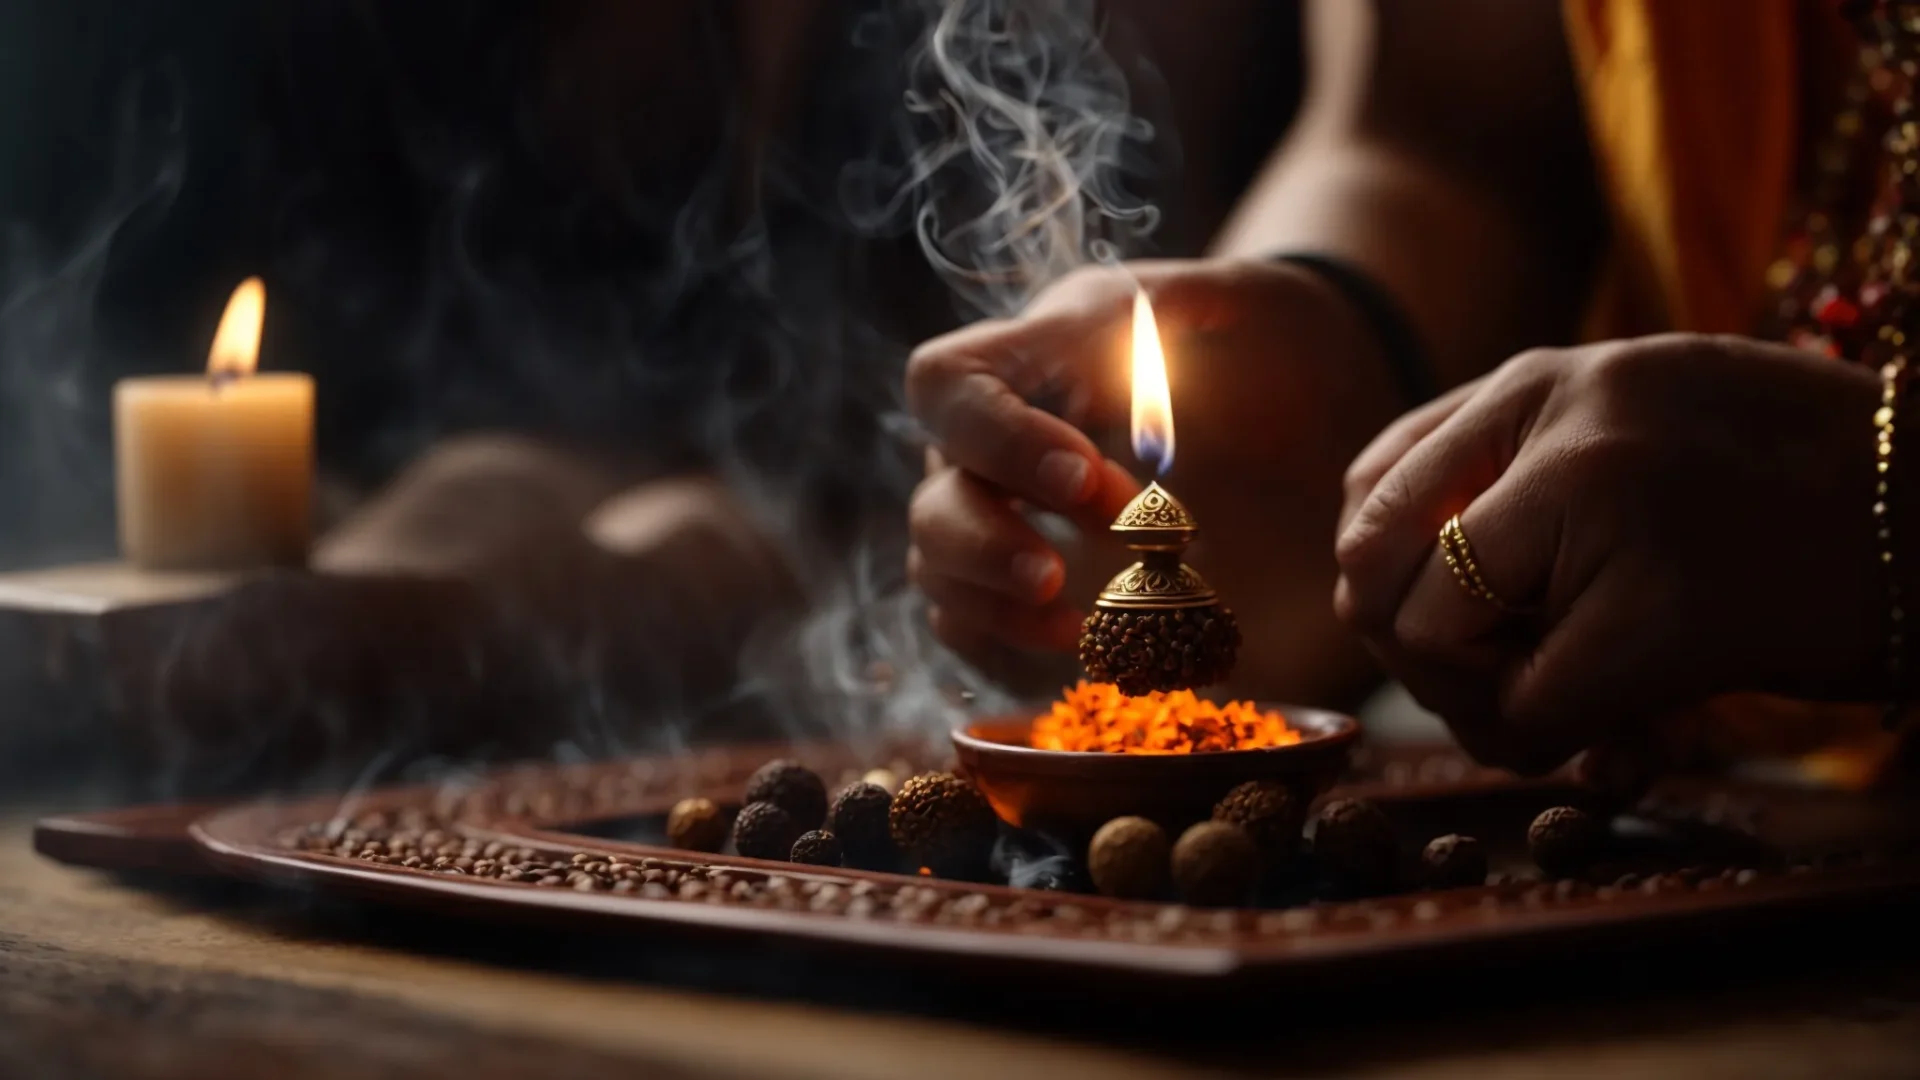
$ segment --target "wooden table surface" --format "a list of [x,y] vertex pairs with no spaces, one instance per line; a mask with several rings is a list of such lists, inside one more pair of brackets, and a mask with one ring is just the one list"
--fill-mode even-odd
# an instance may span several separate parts
[[1678,986],[1623,971],[1537,974],[1494,991],[1463,971],[1460,985],[1386,989],[1363,1000],[1215,1003],[1144,1000],[1093,1005],[1053,999],[1045,987],[935,984],[907,973],[848,969],[830,955],[680,950],[668,945],[437,922],[375,909],[343,907],[240,885],[139,882],[55,865],[30,851],[30,814],[0,817],[0,1077],[245,1077],[306,1078],[642,1075],[653,1077],[1043,1077],[1256,1074],[1424,1077],[1643,1076],[1920,1076],[1920,968],[1913,952],[1862,948],[1851,958],[1734,957]]

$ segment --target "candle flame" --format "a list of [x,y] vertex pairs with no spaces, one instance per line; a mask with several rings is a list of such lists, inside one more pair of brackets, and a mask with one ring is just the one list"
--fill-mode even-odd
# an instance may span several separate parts
[[265,308],[265,289],[260,277],[250,277],[238,285],[232,294],[219,324],[208,356],[207,371],[210,376],[249,376],[256,370]]
[[1135,455],[1144,463],[1153,466],[1158,475],[1165,475],[1173,463],[1175,440],[1168,379],[1163,348],[1152,308],[1144,291],[1137,291],[1134,304],[1131,366],[1132,388],[1131,439]]

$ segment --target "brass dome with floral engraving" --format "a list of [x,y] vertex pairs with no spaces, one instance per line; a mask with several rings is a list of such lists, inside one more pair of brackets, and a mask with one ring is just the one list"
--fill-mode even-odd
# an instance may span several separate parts
[[1190,566],[1170,560],[1156,560],[1136,562],[1111,579],[1096,599],[1096,606],[1111,608],[1170,607],[1193,606],[1216,603],[1217,595]]
[[1241,639],[1236,620],[1198,573],[1182,561],[1183,550],[1198,536],[1197,522],[1181,503],[1157,484],[1151,484],[1130,502],[1109,529],[1141,558],[1110,580],[1084,622],[1079,647],[1082,666],[1092,681],[1113,683],[1121,693],[1129,695],[1192,689],[1225,681],[1235,666]]

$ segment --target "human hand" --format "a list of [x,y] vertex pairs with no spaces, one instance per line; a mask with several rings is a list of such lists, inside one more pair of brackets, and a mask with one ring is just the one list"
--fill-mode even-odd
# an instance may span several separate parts
[[1136,281],[1150,295],[1169,359],[1179,450],[1172,486],[1204,525],[1204,573],[1238,613],[1247,641],[1236,691],[1324,699],[1352,693],[1370,668],[1353,638],[1335,623],[1324,600],[1334,569],[1324,538],[1338,511],[1340,469],[1396,411],[1395,389],[1370,335],[1339,293],[1308,272],[1279,263],[1218,259],[1142,263],[1083,271],[1058,282],[1017,319],[986,321],[929,342],[914,354],[907,376],[908,405],[933,438],[928,474],[912,500],[910,574],[933,603],[929,618],[939,639],[976,662],[1000,658],[1008,650],[1072,650],[1080,628],[1079,587],[1067,591],[1068,561],[1024,516],[1026,509],[1051,510],[1097,538],[1140,484],[1086,432],[1124,431],[1130,403],[1127,344]]
[[[1865,699],[1877,692],[1884,618],[1869,508],[1874,498],[1870,421],[1879,384],[1871,370],[1749,339],[1679,334],[1528,353],[1392,425],[1350,467],[1337,551],[1341,572],[1334,605],[1422,704],[1441,715],[1476,758],[1530,772],[1551,769],[1577,752],[1722,692],[1749,691],[1809,699]],[[1462,588],[1435,543],[1441,525],[1456,512],[1488,589],[1525,615],[1511,615]]]

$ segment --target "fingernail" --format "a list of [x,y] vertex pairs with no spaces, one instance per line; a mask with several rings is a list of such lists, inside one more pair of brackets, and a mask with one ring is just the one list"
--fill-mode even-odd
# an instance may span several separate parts
[[1038,480],[1043,491],[1061,504],[1077,504],[1085,498],[1090,469],[1088,463],[1082,455],[1067,451],[1054,451],[1046,454],[1041,460],[1038,471]]
[[1057,587],[1056,583],[1059,575],[1059,559],[1051,554],[1024,552],[1014,556],[1012,567],[1014,581],[1034,599],[1040,601],[1049,600]]

